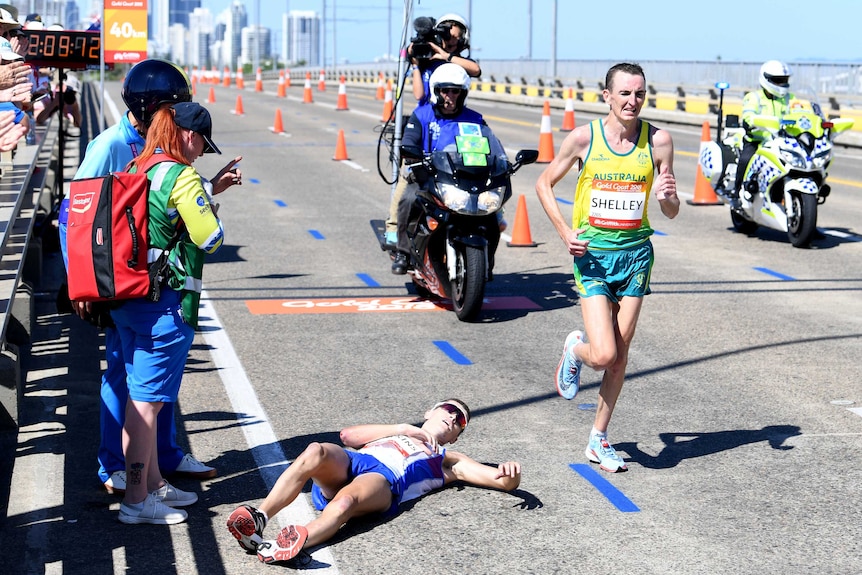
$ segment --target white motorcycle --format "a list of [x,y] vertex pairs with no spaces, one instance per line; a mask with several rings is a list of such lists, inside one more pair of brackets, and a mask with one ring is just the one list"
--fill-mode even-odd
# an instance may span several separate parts
[[769,137],[760,145],[746,167],[741,190],[735,190],[735,182],[745,131],[736,115],[727,115],[726,132],[722,138],[722,113],[723,93],[730,85],[719,82],[716,86],[720,91],[717,141],[702,144],[699,159],[700,168],[723,203],[729,205],[732,224],[736,231],[750,235],[760,226],[786,232],[793,247],[808,247],[816,232],[817,206],[825,202],[832,188],[826,183],[828,169],[833,156],[833,139],[853,126],[855,120],[847,118],[824,119],[814,93],[803,98],[798,95],[791,102],[788,112],[780,117],[754,116],[752,126],[769,133]]

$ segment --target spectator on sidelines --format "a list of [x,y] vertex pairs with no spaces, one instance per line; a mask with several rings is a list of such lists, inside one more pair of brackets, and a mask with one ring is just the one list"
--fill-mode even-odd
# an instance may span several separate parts
[[[123,99],[128,109],[118,122],[101,133],[89,144],[84,158],[75,175],[75,179],[101,176],[111,172],[123,170],[145,148],[144,136],[155,111],[164,106],[191,100],[191,87],[185,74],[173,63],[158,59],[149,59],[136,64],[126,76],[122,91]],[[106,369],[102,377],[100,393],[101,429],[98,454],[99,478],[109,493],[125,494],[126,475],[122,441],[122,430],[128,396],[126,368],[119,337],[108,312],[88,303],[73,303],[75,314],[105,329]],[[157,447],[160,467],[163,473],[201,479],[216,477],[218,470],[199,461],[177,445],[173,403],[166,403],[158,415]],[[241,172],[234,167],[242,158],[236,156],[213,180],[213,194],[220,193],[232,185],[241,185]],[[66,233],[69,199],[67,195],[61,205],[58,223],[63,261],[68,264]]]

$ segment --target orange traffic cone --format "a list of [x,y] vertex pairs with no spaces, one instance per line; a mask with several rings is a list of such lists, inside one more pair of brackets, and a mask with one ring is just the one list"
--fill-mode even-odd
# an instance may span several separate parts
[[216,101],[214,89],[213,87],[210,87],[207,103],[215,103]]
[[211,81],[214,85],[219,83],[219,73],[216,67],[212,65],[211,70]]
[[240,116],[244,115],[244,110],[242,100],[242,96],[238,94],[236,102],[235,109],[230,112],[234,114]]
[[570,87],[568,90],[568,95],[566,99],[561,131],[567,132],[575,129],[575,119],[573,101],[573,92]]
[[345,77],[342,75],[339,80],[339,84],[337,100],[337,104],[336,111],[344,111],[348,110],[346,90],[345,81]]
[[310,72],[306,72],[305,84],[303,94],[303,103],[313,103],[313,98],[310,81]]
[[192,95],[192,97],[196,95],[197,77],[193,75],[191,79]]
[[280,71],[279,74],[278,86],[277,97],[282,98],[286,98],[286,89],[285,84],[284,71]]
[[[693,200],[687,200],[686,203],[690,205],[721,205],[722,203],[717,197],[712,187],[709,182],[703,174],[699,161],[698,163],[696,173],[694,196]],[[702,125],[701,152],[705,143],[710,141],[710,126],[708,121],[704,121]]]
[[338,134],[336,150],[333,160],[340,161],[349,159],[347,154],[344,134],[344,130],[339,130]]
[[318,88],[317,89],[322,92],[326,90],[325,79],[325,71],[321,69],[319,76]]
[[231,73],[229,67],[225,66],[222,80],[222,84],[225,88],[230,86]]
[[273,127],[270,128],[271,131],[276,134],[280,134],[284,132],[282,114],[280,109],[276,109],[274,123]]
[[263,92],[262,72],[259,66],[256,71],[255,92]]
[[378,79],[376,93],[376,100],[384,100],[385,96],[385,85],[382,70],[378,75]]
[[236,87],[241,90],[244,90],[244,83],[243,72],[241,67],[239,67],[237,71],[236,78]]
[[554,158],[554,149],[553,136],[551,128],[550,105],[548,101],[545,101],[544,104],[542,118],[540,128],[539,155],[536,163],[550,163]]
[[291,85],[291,77],[289,69],[285,69],[285,87],[290,89]]
[[532,241],[527,211],[525,196],[520,194],[518,201],[512,236],[512,240],[506,243],[508,247],[536,247],[538,244]]
[[388,121],[392,118],[393,112],[392,87],[391,80],[387,80],[386,88],[384,98],[384,104],[382,116],[381,120],[384,122]]

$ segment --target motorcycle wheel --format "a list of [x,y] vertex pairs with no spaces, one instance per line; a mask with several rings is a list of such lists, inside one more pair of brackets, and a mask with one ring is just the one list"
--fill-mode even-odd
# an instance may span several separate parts
[[754,233],[758,227],[758,224],[747,219],[737,212],[731,209],[730,214],[734,231],[748,235]]
[[796,215],[788,220],[788,236],[791,242],[794,247],[803,248],[808,247],[813,238],[816,229],[817,211],[817,200],[816,196],[809,194],[791,193],[791,200],[793,203],[793,213]]
[[485,286],[485,257],[482,249],[472,246],[463,246],[456,250],[456,276],[452,282],[452,299],[454,310],[459,320],[464,321],[472,321],[477,317],[481,309]]

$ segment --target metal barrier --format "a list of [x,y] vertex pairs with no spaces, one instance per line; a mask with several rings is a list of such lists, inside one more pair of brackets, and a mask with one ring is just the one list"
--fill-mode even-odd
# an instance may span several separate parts
[[15,427],[18,422],[18,405],[21,392],[21,376],[19,347],[28,344],[33,310],[32,289],[41,274],[42,252],[41,239],[33,237],[34,224],[47,205],[48,212],[56,200],[54,192],[59,148],[58,127],[62,121],[54,115],[46,126],[36,126],[36,144],[25,145],[23,138],[10,162],[0,166],[0,427]]

